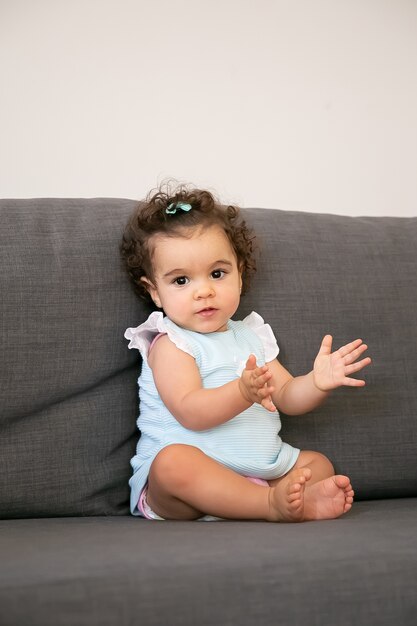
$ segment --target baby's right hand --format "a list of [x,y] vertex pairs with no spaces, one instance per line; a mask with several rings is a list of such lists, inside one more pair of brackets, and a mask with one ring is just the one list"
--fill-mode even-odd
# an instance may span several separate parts
[[257,367],[256,362],[256,356],[250,355],[246,363],[246,365],[239,380],[239,387],[242,394],[248,402],[261,404],[264,408],[271,412],[276,412],[276,408],[272,400],[272,394],[274,390],[274,386],[268,386],[268,382],[272,376],[267,365],[261,367]]

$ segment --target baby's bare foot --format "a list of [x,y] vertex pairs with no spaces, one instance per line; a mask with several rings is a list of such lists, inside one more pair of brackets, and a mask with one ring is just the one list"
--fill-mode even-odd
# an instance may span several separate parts
[[304,517],[304,498],[306,483],[311,477],[311,470],[308,468],[302,468],[290,471],[288,475],[274,487],[270,487],[269,501],[270,507],[270,516],[271,521],[291,522],[303,521]]
[[349,478],[341,475],[337,475],[325,479],[321,481],[308,486],[305,492],[304,503],[304,520],[334,519],[348,512],[352,507],[354,492]]

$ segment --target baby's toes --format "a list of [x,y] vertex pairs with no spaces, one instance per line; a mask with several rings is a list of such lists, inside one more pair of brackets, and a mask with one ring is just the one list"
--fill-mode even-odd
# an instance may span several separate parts
[[[294,495],[299,495],[301,491],[302,487],[302,483],[300,482],[289,483],[287,490],[287,493],[289,496]],[[305,482],[305,479],[303,479],[303,482]]]
[[293,504],[297,502],[300,502],[302,497],[302,493],[301,490],[298,491],[291,494],[287,494],[287,501],[291,504]]
[[341,489],[346,492],[352,490],[352,486],[348,477],[343,475],[336,475],[332,477],[335,484],[339,489]]

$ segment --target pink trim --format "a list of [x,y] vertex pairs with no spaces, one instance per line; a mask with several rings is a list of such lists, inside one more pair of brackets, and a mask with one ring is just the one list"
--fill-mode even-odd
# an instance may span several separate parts
[[247,476],[245,478],[254,483],[263,486],[269,486],[269,484],[266,480],[258,478]]
[[160,333],[155,336],[155,337],[152,341],[149,347],[148,354],[149,355],[156,342],[163,336],[167,334],[168,333]]
[[138,509],[141,513],[146,519],[153,519],[146,511],[145,505],[144,503],[146,502],[147,486],[145,486],[140,495],[137,507]]

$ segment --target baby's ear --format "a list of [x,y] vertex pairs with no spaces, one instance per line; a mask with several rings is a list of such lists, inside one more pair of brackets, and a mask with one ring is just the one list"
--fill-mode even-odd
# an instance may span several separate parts
[[150,295],[153,301],[156,305],[158,308],[162,308],[161,303],[157,289],[153,283],[147,278],[145,277],[141,277],[140,280],[144,285],[146,289]]
[[239,276],[240,293],[242,293],[243,283],[243,272],[244,268],[243,266],[243,262],[242,262],[239,267],[239,271],[240,277]]

